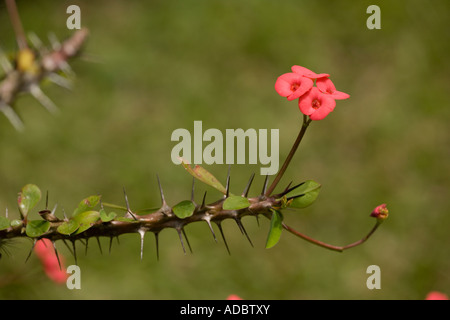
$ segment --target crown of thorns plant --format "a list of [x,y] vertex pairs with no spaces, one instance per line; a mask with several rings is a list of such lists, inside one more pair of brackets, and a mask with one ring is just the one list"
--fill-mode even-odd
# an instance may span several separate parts
[[[219,242],[212,224],[217,227],[228,253],[230,252],[222,226],[223,220],[232,219],[252,246],[254,246],[242,222],[242,217],[253,216],[258,220],[261,215],[271,221],[265,247],[270,248],[276,245],[284,230],[321,247],[340,252],[364,243],[388,216],[388,210],[385,204],[377,206],[369,215],[376,219],[375,225],[366,236],[357,241],[344,246],[330,245],[298,232],[285,223],[284,214],[286,208],[302,209],[311,205],[318,197],[322,185],[310,179],[294,185],[288,184],[282,192],[274,192],[298,148],[311,122],[323,120],[335,109],[336,100],[349,99],[349,95],[336,89],[328,74],[318,74],[304,67],[296,66],[291,67],[292,72],[280,75],[274,84],[276,92],[290,101],[298,99],[298,107],[303,116],[303,121],[298,135],[280,170],[270,185],[267,175],[258,195],[249,196],[255,174],[251,175],[249,180],[241,193],[232,193],[229,168],[225,186],[204,168],[198,165],[193,166],[181,158],[181,164],[193,177],[191,198],[170,206],[166,200],[159,177],[157,178],[161,199],[161,207],[150,210],[135,210],[131,208],[124,188],[124,206],[105,202],[100,195],[92,195],[82,200],[69,217],[56,213],[56,205],[53,210],[48,210],[48,192],[46,198],[45,209],[38,211],[40,219],[30,220],[29,215],[42,199],[42,193],[38,186],[31,184],[25,185],[18,194],[18,219],[10,219],[8,209],[5,216],[0,216],[0,249],[5,250],[6,242],[19,238],[27,238],[33,240],[28,259],[39,240],[44,240],[52,244],[54,252],[60,266],[59,257],[55,243],[59,240],[68,247],[77,263],[76,242],[82,243],[87,251],[90,239],[95,238],[102,252],[99,237],[110,237],[110,251],[113,239],[125,234],[139,233],[141,248],[139,257],[143,257],[144,238],[147,233],[153,233],[156,240],[156,255],[159,260],[159,245],[158,236],[161,231],[167,229],[174,229],[178,234],[183,251],[186,255],[186,246],[192,252],[185,229],[191,223],[204,222],[211,232],[214,241]],[[60,45],[55,39],[51,48],[45,47],[35,35],[31,37],[35,49],[30,48],[24,34],[17,12],[14,1],[6,0],[18,44],[18,50],[11,62],[4,54],[0,56],[5,75],[0,82],[0,109],[6,116],[17,130],[23,129],[23,124],[14,108],[14,101],[19,94],[30,93],[51,112],[56,111],[56,107],[40,88],[40,84],[44,79],[48,79],[62,86],[68,86],[67,75],[73,74],[67,61],[79,54],[88,33],[86,29],[79,30]],[[200,202],[194,199],[195,180],[199,180],[206,185],[219,191],[223,195],[214,202],[206,202],[206,190]]]

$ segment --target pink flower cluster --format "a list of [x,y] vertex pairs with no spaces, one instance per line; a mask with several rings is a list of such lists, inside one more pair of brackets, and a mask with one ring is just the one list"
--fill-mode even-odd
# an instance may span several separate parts
[[333,83],[329,78],[329,74],[318,74],[304,67],[295,65],[291,67],[292,72],[279,76],[275,84],[275,89],[279,95],[286,97],[290,101],[298,99],[299,108],[302,113],[310,117],[311,120],[323,120],[330,112],[334,110],[336,104],[335,100],[340,100],[349,98],[350,96],[343,92],[337,91]]
[[60,266],[52,244],[50,240],[46,239],[40,239],[36,244],[34,250],[36,254],[41,261],[45,272],[48,277],[53,281],[60,284],[65,283],[68,276],[63,265],[62,256],[59,257],[61,264],[61,268]]

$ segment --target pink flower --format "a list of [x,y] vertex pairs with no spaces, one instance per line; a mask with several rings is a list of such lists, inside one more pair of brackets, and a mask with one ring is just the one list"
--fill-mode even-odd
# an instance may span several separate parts
[[316,80],[316,85],[319,89],[322,92],[328,94],[333,98],[337,100],[339,100],[346,99],[350,97],[349,95],[343,92],[339,91],[337,91],[333,83],[329,78],[325,77]]
[[321,120],[325,118],[330,112],[334,110],[336,103],[334,99],[328,95],[321,92],[317,87],[313,87],[310,91],[299,99],[299,107],[302,113],[309,116],[311,120]]
[[46,274],[50,279],[56,283],[65,283],[68,275],[65,271],[63,263],[63,257],[59,254],[59,260],[61,263],[61,268],[60,266],[54,250],[53,245],[50,240],[46,239],[40,239],[36,244],[34,250],[36,254],[40,259]]
[[292,72],[281,75],[277,80],[275,84],[275,89],[279,95],[286,97],[289,101],[299,98],[298,104],[301,112],[312,120],[323,120],[330,112],[334,110],[336,104],[335,100],[348,99],[349,95],[343,92],[337,91],[333,83],[329,78],[329,74],[322,73],[318,74],[302,66],[295,65],[291,67]]
[[434,291],[430,292],[429,292],[426,297],[425,300],[449,300],[448,296],[445,294],[440,292]]
[[311,79],[318,79],[322,78],[329,77],[329,74],[317,74],[310,70],[304,67],[298,66],[299,65],[295,65],[291,67],[291,70],[295,73]]
[[280,96],[287,97],[288,101],[294,100],[298,98],[304,94],[312,88],[314,83],[311,79],[295,73],[286,73],[280,76],[279,76],[275,84],[275,89]]
[[232,294],[228,296],[226,300],[243,300],[243,299],[236,295]]

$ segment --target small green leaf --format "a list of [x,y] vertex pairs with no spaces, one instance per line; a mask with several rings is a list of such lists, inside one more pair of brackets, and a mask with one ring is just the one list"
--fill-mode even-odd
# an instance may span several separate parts
[[298,208],[303,208],[307,207],[313,203],[317,198],[320,191],[321,185],[313,180],[307,180],[301,185],[297,188],[288,193],[286,196],[288,199],[291,198],[291,200],[289,203],[289,207]]
[[246,208],[250,206],[250,203],[247,198],[240,196],[230,196],[224,201],[223,205],[223,209],[226,210],[238,210]]
[[32,237],[38,237],[46,233],[49,229],[51,225],[50,222],[43,220],[33,220],[27,222],[26,231],[27,236]]
[[72,217],[72,219],[79,223],[79,228],[76,232],[75,234],[79,234],[85,231],[91,227],[94,223],[100,219],[100,215],[99,212],[95,211],[86,211],[84,212],[78,213],[77,215]]
[[100,195],[94,195],[86,198],[81,201],[78,206],[75,210],[72,216],[74,217],[79,214],[87,211],[91,211],[93,208],[99,204],[101,197]]
[[23,221],[22,220],[14,219],[16,220],[12,220],[10,225],[12,226],[10,227],[17,227],[22,225],[23,223]]
[[266,243],[266,248],[268,249],[276,245],[279,240],[281,236],[282,228],[282,217],[281,213],[275,210],[272,210],[272,215],[270,228]]
[[80,223],[72,219],[71,220],[64,222],[60,225],[57,229],[58,232],[65,235],[69,235],[77,231],[80,226]]
[[41,192],[39,188],[35,185],[33,184],[26,184],[22,189],[18,196],[18,201],[19,209],[23,216],[26,217],[30,209],[31,210],[40,201],[41,197]]
[[193,176],[199,180],[207,184],[221,192],[221,193],[226,194],[226,188],[208,171],[202,167],[198,165],[196,165],[193,169],[184,159],[180,158],[181,163],[186,170]]
[[100,213],[100,218],[102,221],[103,222],[108,222],[113,220],[117,215],[116,213],[112,212],[111,211],[108,215],[104,209],[101,209],[99,213]]
[[315,201],[319,194],[320,190],[321,189],[317,189],[307,193],[291,200],[293,201],[290,203],[290,207],[297,208],[305,208],[309,206]]
[[179,218],[183,219],[187,217],[192,216],[195,210],[195,206],[193,202],[188,200],[186,200],[179,203],[172,208],[173,213]]
[[12,223],[5,217],[0,216],[0,230],[2,230],[6,229],[10,227],[10,223]]

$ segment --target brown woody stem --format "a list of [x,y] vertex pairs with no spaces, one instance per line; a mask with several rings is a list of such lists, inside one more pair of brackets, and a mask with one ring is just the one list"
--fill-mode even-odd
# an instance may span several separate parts
[[25,34],[17,8],[15,0],[5,0],[7,8],[16,37],[18,46],[20,50],[22,50],[28,48],[28,46]]

